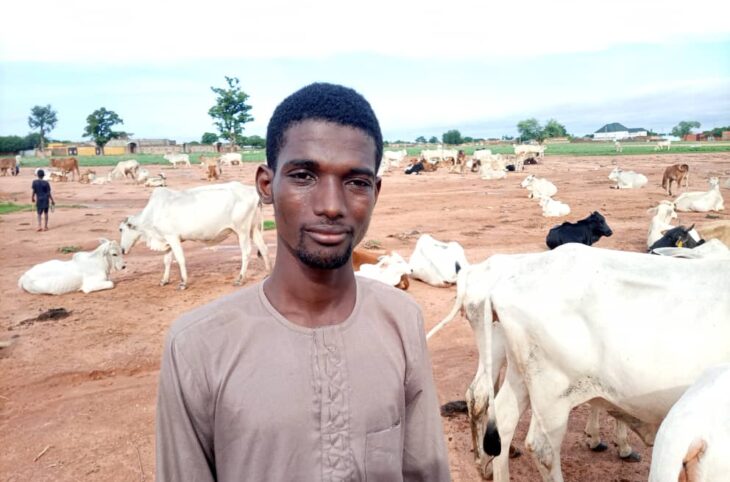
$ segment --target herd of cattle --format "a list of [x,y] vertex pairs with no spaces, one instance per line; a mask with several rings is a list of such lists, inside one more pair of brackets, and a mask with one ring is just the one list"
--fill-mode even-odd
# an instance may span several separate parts
[[[509,480],[509,453],[518,421],[529,406],[532,412],[525,444],[545,481],[563,481],[559,455],[571,408],[589,402],[592,408],[586,431],[591,449],[606,449],[599,436],[598,413],[603,408],[617,420],[616,435],[620,458],[637,459],[628,441],[628,428],[653,448],[650,480],[654,482],[720,480],[730,474],[730,274],[730,221],[720,221],[695,228],[671,225],[678,211],[718,211],[724,209],[718,178],[709,178],[710,191],[684,193],[651,209],[646,254],[589,247],[612,232],[605,217],[597,211],[582,220],[555,225],[546,235],[547,252],[492,256],[482,263],[470,264],[457,241],[442,242],[425,233],[419,238],[408,261],[395,252],[378,256],[358,247],[352,255],[356,274],[408,290],[410,278],[438,287],[456,286],[456,300],[449,314],[426,335],[429,339],[462,312],[472,327],[479,354],[478,369],[466,395],[476,462],[482,474],[503,482]],[[243,283],[253,246],[270,271],[268,251],[264,241],[262,207],[254,187],[228,181],[179,191],[163,187],[154,190],[142,212],[128,216],[119,226],[120,242],[103,239],[95,251],[76,253],[70,261],[52,260],[36,265],[21,276],[17,285],[30,293],[61,294],[80,290],[85,293],[113,288],[110,271],[126,267],[123,258],[140,239],[153,251],[163,252],[164,270],[160,284],[168,284],[173,257],[179,265],[181,290],[189,281],[181,242],[194,239],[216,244],[235,232],[243,261],[235,283]],[[480,172],[484,180],[502,179],[509,170],[523,170],[525,165],[543,158],[539,149],[507,156],[477,151],[469,160],[462,151],[424,151],[407,167],[448,165],[452,173]],[[538,200],[545,216],[567,216],[571,211],[567,205],[551,198],[559,191],[552,182],[529,174],[521,183],[530,197]],[[146,183],[151,179],[135,160],[120,162],[105,179],[124,178]],[[618,189],[640,188],[648,183],[645,175],[616,168],[608,176]],[[681,164],[667,167],[662,184],[671,196],[671,184],[686,182],[689,165]],[[242,160],[224,156],[200,159],[209,179],[216,179],[222,167]],[[385,152],[380,175],[404,161],[406,152]],[[171,164],[189,164],[186,154],[166,157]],[[74,172],[71,162],[54,167]],[[530,293],[530,303],[524,303],[525,293]]]

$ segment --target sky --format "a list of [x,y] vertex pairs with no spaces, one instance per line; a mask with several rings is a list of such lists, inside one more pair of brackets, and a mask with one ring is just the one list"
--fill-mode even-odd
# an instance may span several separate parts
[[95,0],[10,0],[3,5],[6,17],[33,20],[6,22],[0,30],[0,135],[26,135],[30,130],[27,121],[32,106],[50,104],[59,114],[51,138],[81,141],[87,115],[101,107],[113,110],[125,121],[119,128],[142,138],[169,138],[182,142],[200,139],[203,132],[216,132],[207,111],[216,100],[210,86],[225,87],[225,76],[238,77],[251,105],[254,121],[246,125],[244,134],[265,136],[266,123],[277,104],[296,89],[314,81],[341,83],[359,90],[372,104],[387,140],[439,136],[448,129],[457,129],[465,136],[486,138],[517,134],[516,122],[533,116],[543,123],[554,117],[576,136],[591,133],[610,121],[666,133],[681,120],[697,120],[705,130],[730,123],[730,1],[707,0],[698,5],[672,0],[560,1],[390,1],[346,2],[339,0],[279,1],[189,1],[129,0],[116,4]]

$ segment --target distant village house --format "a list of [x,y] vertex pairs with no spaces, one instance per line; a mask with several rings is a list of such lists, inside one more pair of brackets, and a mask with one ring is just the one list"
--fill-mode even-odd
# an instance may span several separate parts
[[603,126],[594,133],[594,140],[599,141],[610,141],[634,138],[646,138],[648,135],[648,131],[643,128],[628,128],[619,123],[611,123]]

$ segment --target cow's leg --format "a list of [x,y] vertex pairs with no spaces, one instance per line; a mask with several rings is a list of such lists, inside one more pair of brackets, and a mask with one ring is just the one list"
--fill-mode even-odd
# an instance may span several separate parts
[[271,272],[271,263],[269,258],[268,249],[264,239],[260,224],[252,229],[252,238],[253,242],[262,258],[267,272]]
[[175,258],[178,263],[180,272],[181,280],[179,285],[179,289],[184,290],[187,285],[188,278],[185,260],[180,240],[176,237],[169,236],[171,237],[166,237],[166,241],[167,241]]
[[630,462],[637,462],[641,461],[641,457],[639,453],[634,451],[628,441],[628,428],[625,422],[615,418],[616,425],[615,432],[616,440],[619,450],[619,457],[625,461]]
[[163,256],[164,270],[163,276],[160,282],[160,286],[163,286],[169,283],[170,273],[173,255],[172,251],[169,251]]
[[587,442],[590,449],[597,452],[605,451],[608,447],[601,439],[600,436],[599,408],[591,404],[591,411],[584,430],[587,438]]
[[114,287],[114,283],[110,280],[95,278],[83,278],[81,290],[86,294],[91,292],[103,290],[110,289]]
[[500,388],[494,402],[495,407],[487,410],[495,410],[498,417],[498,427],[501,440],[501,454],[493,459],[493,477],[495,482],[510,481],[509,466],[509,459],[515,454],[519,455],[518,451],[513,452],[511,445],[514,434],[520,418],[527,408],[529,399],[525,385],[515,368],[509,368],[514,365],[508,364],[504,383]]
[[243,284],[245,280],[248,263],[251,249],[251,245],[249,236],[249,232],[244,232],[238,231],[237,233],[239,244],[241,251],[242,261],[241,270],[238,277],[234,283],[237,286]]
[[567,429],[569,413],[572,407],[570,401],[564,397],[552,396],[557,394],[551,393],[544,399],[550,402],[538,405],[533,400],[532,407],[533,412],[525,443],[527,449],[533,456],[544,482],[564,482],[560,461],[560,447]]

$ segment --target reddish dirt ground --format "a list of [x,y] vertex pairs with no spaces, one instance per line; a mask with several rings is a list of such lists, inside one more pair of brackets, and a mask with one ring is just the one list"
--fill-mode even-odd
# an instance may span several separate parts
[[[31,295],[17,288],[17,278],[34,264],[50,259],[68,259],[71,255],[57,252],[61,246],[78,245],[87,250],[95,248],[99,237],[118,238],[118,222],[144,207],[151,189],[118,181],[110,185],[53,184],[53,191],[59,207],[52,213],[49,232],[36,233],[34,212],[16,213],[0,217],[3,249],[0,253],[0,341],[11,340],[11,347],[0,349],[0,472],[2,480],[154,480],[154,422],[156,389],[162,340],[170,323],[185,311],[237,289],[232,284],[241,261],[234,236],[214,248],[190,242],[184,244],[190,277],[188,290],[177,291],[178,270],[174,265],[171,285],[157,286],[162,273],[162,257],[139,245],[126,258],[127,270],[111,274],[117,286],[109,291],[48,296]],[[680,161],[691,165],[690,190],[706,191],[708,175],[721,175],[723,185],[730,172],[730,153],[609,157],[548,157],[544,164],[526,167],[526,173],[510,173],[505,180],[481,181],[475,173],[464,177],[443,171],[408,177],[400,171],[387,175],[367,238],[409,257],[417,239],[416,232],[462,243],[471,262],[482,261],[492,254],[543,251],[546,231],[564,218],[543,218],[539,207],[518,184],[528,172],[549,179],[559,187],[555,198],[571,205],[573,222],[597,209],[605,215],[615,234],[598,242],[599,247],[644,252],[649,219],[645,211],[667,197],[659,186],[664,166]],[[646,481],[651,452],[631,433],[631,442],[644,458],[640,464],[619,462],[615,447],[595,455],[585,447],[582,432],[588,411],[583,406],[575,409],[561,453],[566,481]],[[462,398],[476,368],[477,354],[470,327],[459,317],[429,343],[441,403]],[[473,463],[470,430],[465,415],[443,420],[454,481],[481,480]],[[435,288],[414,280],[408,293],[421,303],[429,329],[450,310],[455,296],[455,288]],[[24,169],[18,178],[0,177],[0,200],[29,203],[32,169]],[[607,175],[615,165],[645,173],[651,182],[641,190],[612,190]],[[164,168],[170,187],[180,189],[205,184],[201,170]],[[529,454],[510,461],[514,481],[540,480]],[[227,168],[222,179],[252,183],[255,165]],[[28,321],[47,309],[60,307],[70,310],[70,316],[61,320]],[[249,268],[249,283],[261,281],[265,275],[261,260],[253,258]],[[680,213],[678,221],[683,224],[710,222],[704,213]],[[613,440],[613,422],[602,417],[603,439]],[[525,414],[514,441],[521,447],[528,423]],[[273,257],[276,239],[274,230],[265,234]],[[730,219],[730,212],[719,213],[719,219]],[[95,168],[103,176],[110,168]],[[272,219],[272,210],[267,206],[266,217]],[[721,191],[730,200],[728,188]]]

